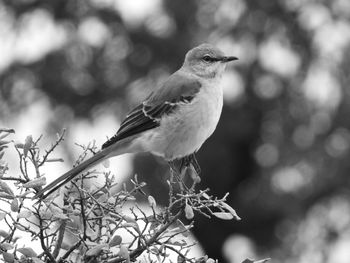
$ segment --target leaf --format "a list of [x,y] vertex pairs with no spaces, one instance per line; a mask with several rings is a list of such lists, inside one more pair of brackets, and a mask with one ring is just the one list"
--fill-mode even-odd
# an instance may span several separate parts
[[122,236],[121,238],[119,235],[117,235],[112,238],[112,239],[109,243],[110,247],[113,247],[121,244],[122,240]]
[[0,230],[0,236],[4,238],[8,237],[9,233],[3,230]]
[[17,198],[14,198],[11,203],[11,211],[14,212],[18,212],[19,208],[19,203]]
[[106,159],[106,160],[102,162],[102,163],[105,168],[109,168],[110,167],[110,163],[108,159]]
[[0,193],[0,198],[8,199],[11,200],[15,198],[15,197],[6,193]]
[[24,145],[23,150],[24,157],[27,157],[28,152],[31,147],[33,143],[33,140],[31,135],[30,135],[26,137]]
[[257,260],[259,261],[249,259],[245,259],[242,263],[265,263],[271,259],[269,258],[265,258],[267,259]]
[[91,257],[91,256],[95,256],[101,253],[103,249],[108,247],[107,244],[101,244],[97,245],[93,247],[86,252],[86,256]]
[[69,220],[71,219],[65,214],[57,211],[54,211],[53,216],[54,219]]
[[215,260],[211,258],[208,258],[205,263],[215,263]]
[[15,133],[15,130],[14,129],[6,128],[2,128],[1,127],[0,132],[13,133]]
[[186,260],[182,255],[178,255],[177,259],[177,263],[185,263],[186,261]]
[[12,190],[8,185],[7,183],[1,180],[0,181],[0,191],[4,192],[9,195],[12,196],[14,196],[14,194]]
[[186,237],[189,235],[188,230],[188,228],[179,220],[176,221],[177,225],[178,229],[179,227],[179,232],[182,232],[182,235]]
[[118,254],[121,257],[127,260],[126,261],[126,262],[130,262],[130,257],[129,252],[127,246],[123,245],[120,248],[120,250]]
[[194,213],[192,207],[190,205],[186,204],[184,211],[185,211],[185,217],[190,220],[191,219],[194,217]]
[[149,195],[148,198],[148,202],[151,207],[154,208],[156,207],[156,201],[153,196]]
[[39,177],[41,178],[37,178],[26,183],[22,185],[25,188],[34,188],[45,185],[46,183],[46,178],[44,177]]
[[24,255],[26,257],[37,257],[37,255],[35,251],[31,248],[27,247],[22,247],[24,248],[18,248],[17,251]]
[[32,214],[32,212],[28,210],[24,210],[20,211],[20,212],[17,217],[20,218],[29,218]]
[[31,259],[33,263],[46,263],[40,259],[36,257],[32,257]]
[[214,212],[212,213],[215,217],[225,220],[230,220],[234,218],[232,214],[227,212]]
[[15,247],[11,244],[7,242],[3,243],[0,243],[0,249],[5,250],[10,250],[14,248]]
[[4,252],[3,254],[3,258],[6,263],[13,263],[14,261],[14,255],[12,253]]
[[236,212],[231,206],[224,202],[221,202],[221,206],[227,210],[227,211],[231,213],[233,217],[237,220],[241,220],[241,219]]
[[4,219],[6,217],[6,213],[2,212],[0,212],[0,221]]

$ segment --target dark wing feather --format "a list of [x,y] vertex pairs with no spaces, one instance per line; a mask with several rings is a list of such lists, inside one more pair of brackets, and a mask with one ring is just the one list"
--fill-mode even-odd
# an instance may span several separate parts
[[175,73],[155,92],[150,95],[144,102],[132,110],[126,117],[122,123],[118,131],[115,135],[102,145],[102,150],[118,141],[133,135],[135,135],[159,126],[161,118],[165,115],[171,114],[181,103],[190,103],[201,86],[200,81],[189,79],[177,73]]

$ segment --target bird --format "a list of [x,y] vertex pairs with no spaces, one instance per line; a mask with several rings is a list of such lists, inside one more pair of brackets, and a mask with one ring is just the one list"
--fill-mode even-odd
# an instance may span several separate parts
[[221,113],[223,105],[223,89],[220,83],[227,64],[232,61],[239,60],[234,56],[227,56],[218,48],[210,44],[205,43],[195,47],[187,52],[182,66],[170,76],[136,107],[127,114],[116,134],[104,143],[100,151],[70,170],[36,193],[34,198],[45,199],[53,192],[82,172],[109,158],[127,153],[150,152],[165,159],[169,164],[171,168],[175,168],[175,163],[180,161],[181,165],[188,166],[190,163],[198,174],[200,170],[195,154],[216,129]]

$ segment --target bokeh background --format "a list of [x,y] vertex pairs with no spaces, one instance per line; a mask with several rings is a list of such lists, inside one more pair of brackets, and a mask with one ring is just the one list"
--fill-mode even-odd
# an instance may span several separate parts
[[[196,45],[205,42],[212,43],[228,54],[238,56],[240,60],[228,68],[223,80],[225,103],[221,119],[216,131],[199,152],[198,158],[202,168],[202,188],[210,188],[212,193],[220,197],[229,192],[229,202],[243,219],[239,222],[225,221],[197,216],[194,234],[206,253],[222,262],[239,263],[246,257],[254,258],[271,257],[274,262],[319,262],[346,263],[350,261],[350,181],[349,173],[350,121],[349,85],[350,71],[350,0],[249,0],[164,0],[2,0],[0,4],[0,126],[14,128],[16,132],[15,139],[22,142],[29,133],[35,137],[44,134],[43,147],[54,139],[57,132],[67,127],[67,136],[56,155],[67,161],[48,168],[46,175],[49,181],[68,169],[79,151],[74,142],[85,144],[95,139],[98,145],[114,134],[125,114],[171,73],[181,66],[185,52]],[[149,192],[158,200],[165,200],[168,168],[162,160],[147,154],[132,156],[128,155],[112,159],[113,172],[124,179],[136,173],[149,184]]]

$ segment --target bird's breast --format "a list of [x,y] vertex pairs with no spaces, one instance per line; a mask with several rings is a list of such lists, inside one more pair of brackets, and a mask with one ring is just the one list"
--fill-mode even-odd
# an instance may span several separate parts
[[209,82],[201,86],[201,89],[195,97],[190,103],[183,103],[172,113],[162,118],[161,122],[159,127],[146,133],[143,137],[143,140],[146,144],[144,148],[169,160],[180,158],[196,152],[204,142],[214,131],[219,120],[222,109],[223,101],[222,89],[220,88],[219,83]]

